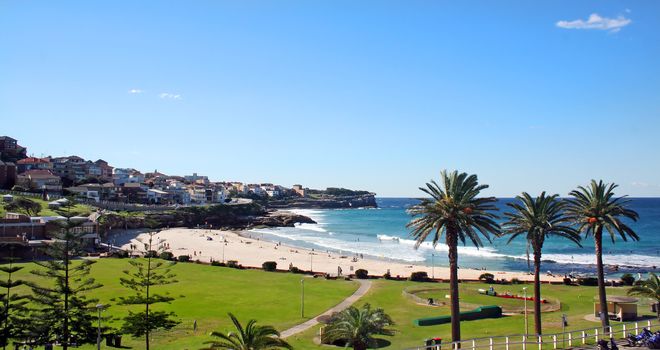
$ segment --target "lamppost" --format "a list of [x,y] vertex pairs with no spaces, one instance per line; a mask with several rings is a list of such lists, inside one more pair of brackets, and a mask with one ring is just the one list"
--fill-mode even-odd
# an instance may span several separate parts
[[523,288],[524,298],[524,310],[525,328],[525,335],[529,334],[528,333],[528,320],[527,301],[527,287],[525,287]]
[[313,254],[312,252],[308,253],[310,254],[310,272],[313,272]]
[[435,279],[434,274],[434,253],[432,253],[432,265],[431,263],[432,267],[432,279]]
[[225,241],[222,246],[222,262],[225,263],[225,247],[227,244]]
[[105,306],[102,304],[97,304],[96,306],[98,313],[98,325],[97,344],[97,350],[100,350],[101,348],[101,313]]
[[304,318],[304,279],[302,279],[300,280],[301,284],[301,318]]

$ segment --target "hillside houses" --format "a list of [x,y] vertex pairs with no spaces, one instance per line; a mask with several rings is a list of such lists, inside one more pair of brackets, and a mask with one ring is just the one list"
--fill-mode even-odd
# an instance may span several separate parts
[[240,197],[259,198],[280,198],[290,196],[305,196],[305,189],[296,184],[293,189],[270,183],[250,184],[235,181],[225,182],[212,182],[208,176],[195,174],[182,176],[169,175],[156,171],[143,173],[137,169],[114,167],[102,158],[94,161],[75,155],[56,157],[28,157],[26,148],[18,145],[17,140],[7,136],[0,136],[0,188],[34,192],[73,195],[80,198],[93,201],[113,201],[125,203],[199,205],[225,203],[230,198]]

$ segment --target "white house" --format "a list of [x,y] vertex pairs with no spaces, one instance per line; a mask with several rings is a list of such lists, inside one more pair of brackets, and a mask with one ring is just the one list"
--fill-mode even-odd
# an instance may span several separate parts
[[190,198],[191,203],[198,204],[205,204],[207,201],[206,189],[203,187],[189,186],[188,191]]
[[147,192],[147,201],[150,203],[161,203],[165,200],[166,200],[168,196],[168,192],[156,189],[148,189]]

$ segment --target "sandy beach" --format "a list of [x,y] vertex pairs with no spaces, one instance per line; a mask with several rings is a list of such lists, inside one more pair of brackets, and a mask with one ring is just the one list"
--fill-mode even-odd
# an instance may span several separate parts
[[[392,276],[410,277],[411,272],[424,271],[438,279],[449,279],[449,267],[437,266],[433,267],[350,255],[342,255],[332,252],[305,249],[263,240],[253,233],[246,231],[225,231],[200,229],[172,228],[158,232],[157,237],[165,242],[174,256],[189,255],[192,260],[199,260],[203,262],[237,260],[241,265],[249,267],[260,267],[264,261],[276,261],[278,269],[288,269],[291,265],[302,269],[336,276],[340,270],[342,275],[348,275],[359,269],[365,269],[372,275],[381,276],[389,271]],[[526,281],[532,281],[534,276],[523,272],[489,271],[474,269],[459,269],[459,278],[463,279],[476,280],[484,272],[491,272],[497,279],[508,279],[516,278]],[[146,242],[147,235],[138,231],[123,231],[112,233],[110,240],[114,245],[130,252],[131,244],[139,243],[138,238]],[[549,282],[561,281],[564,276],[555,276],[541,275],[542,281]]]

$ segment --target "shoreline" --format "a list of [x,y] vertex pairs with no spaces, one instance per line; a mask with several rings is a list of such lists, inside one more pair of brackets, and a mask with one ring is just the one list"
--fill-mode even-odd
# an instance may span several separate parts
[[[353,274],[359,269],[366,269],[371,276],[382,276],[388,271],[392,277],[408,278],[412,272],[425,271],[430,278],[449,280],[449,268],[445,266],[432,266],[385,260],[369,257],[341,254],[335,252],[310,249],[260,239],[246,230],[215,230],[203,229],[172,228],[159,231],[156,237],[164,239],[174,256],[189,255],[192,261],[198,260],[202,262],[237,260],[242,266],[261,268],[265,261],[276,261],[278,270],[287,270],[291,265],[300,269],[317,273],[325,273],[336,277],[340,271],[342,276]],[[477,280],[482,273],[492,273],[496,280],[516,278],[521,281],[530,282],[535,278],[526,272],[506,271],[458,268],[459,279]],[[136,239],[147,237],[143,230],[123,230],[110,234],[109,241],[122,249],[131,252],[130,245],[140,242]],[[541,274],[541,282],[563,282],[563,276]]]

